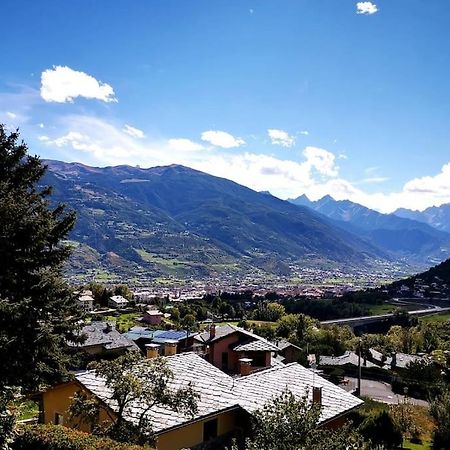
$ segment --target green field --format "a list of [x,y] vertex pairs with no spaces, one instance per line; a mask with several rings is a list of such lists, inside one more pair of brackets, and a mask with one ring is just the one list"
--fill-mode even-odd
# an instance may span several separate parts
[[436,314],[428,316],[422,317],[419,320],[426,323],[441,322],[445,322],[450,321],[450,313],[446,313],[442,314]]
[[369,308],[369,313],[372,315],[376,315],[387,314],[392,312],[397,308],[393,305],[389,304],[382,304],[380,305],[374,305]]
[[416,444],[412,443],[408,440],[406,440],[404,444],[404,449],[415,450],[430,450],[431,448],[431,442],[424,442],[421,444]]
[[116,321],[116,328],[121,332],[126,332],[132,327],[136,325],[140,325],[141,324],[135,320],[140,317],[140,313],[125,313],[127,314],[122,314],[118,316],[107,316],[106,319],[108,321]]

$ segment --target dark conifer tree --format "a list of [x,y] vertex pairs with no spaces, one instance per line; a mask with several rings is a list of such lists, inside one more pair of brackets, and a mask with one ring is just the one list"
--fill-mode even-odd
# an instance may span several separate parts
[[7,386],[20,386],[26,390],[36,389],[39,385],[59,381],[65,376],[69,358],[65,351],[65,341],[74,337],[79,317],[72,293],[62,276],[63,268],[71,249],[63,242],[74,225],[75,217],[73,213],[65,211],[64,205],[52,206],[50,202],[51,188],[38,186],[46,169],[38,157],[28,155],[27,145],[19,140],[18,132],[9,132],[0,123],[0,388]]

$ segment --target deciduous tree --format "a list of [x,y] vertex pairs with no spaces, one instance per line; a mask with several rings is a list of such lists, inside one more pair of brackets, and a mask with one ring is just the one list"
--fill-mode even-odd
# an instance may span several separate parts
[[[173,374],[165,358],[144,359],[134,351],[110,361],[93,362],[89,367],[95,371],[96,375],[104,380],[105,384],[111,391],[111,399],[118,405],[113,415],[103,403],[81,391],[75,395],[70,408],[71,416],[96,427],[95,432],[102,435],[106,435],[116,440],[123,442],[144,443],[152,441],[152,425],[148,415],[151,408],[157,405],[167,406],[174,411],[181,412],[187,415],[194,415],[197,410],[197,402],[198,396],[191,385],[177,389],[172,389],[169,384],[173,378]],[[137,401],[141,407],[138,424],[133,424],[126,420],[128,406]],[[109,415],[110,419],[107,424],[97,424],[100,409],[102,409]]]

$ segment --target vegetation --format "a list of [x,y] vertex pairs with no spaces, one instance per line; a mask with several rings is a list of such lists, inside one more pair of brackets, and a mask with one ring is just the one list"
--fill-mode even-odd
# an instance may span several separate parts
[[[108,438],[100,438],[87,433],[61,426],[49,425],[33,425],[29,426],[21,426],[18,431],[12,450],[145,450],[144,447],[116,442]],[[147,446],[145,449],[151,450]]]
[[246,450],[305,450],[309,449],[322,450],[328,450],[332,448],[336,450],[361,449],[366,448],[361,438],[351,431],[349,427],[344,427],[334,431],[317,427],[320,415],[320,408],[309,404],[306,396],[299,400],[294,397],[292,393],[287,390],[266,404],[262,409],[254,414],[253,421],[252,436],[246,440],[245,446]]
[[18,132],[9,133],[0,124],[0,253],[7,264],[0,264],[0,358],[2,365],[0,372],[0,391],[6,386],[20,386],[24,389],[37,389],[41,383],[54,383],[67,374],[68,357],[65,351],[66,339],[76,340],[76,331],[79,320],[79,311],[75,304],[72,292],[62,278],[62,270],[70,252],[69,247],[61,243],[75,224],[75,216],[71,213],[66,213],[63,205],[51,207],[49,198],[51,191],[50,187],[39,188],[38,184],[46,170],[38,158],[27,155],[27,146],[19,140]]
[[436,398],[432,401],[430,411],[436,423],[436,428],[433,437],[433,450],[442,450],[450,448],[450,392],[449,390],[443,392]]
[[0,254],[4,262],[0,267],[0,359],[1,363],[0,378],[0,448],[7,449],[13,437],[17,410],[14,404],[18,397],[20,388],[24,392],[38,389],[42,384],[59,382],[68,376],[69,357],[65,351],[67,338],[76,342],[80,316],[71,290],[62,277],[63,267],[70,253],[70,247],[62,243],[74,225],[75,218],[73,213],[66,213],[63,205],[50,206],[51,188],[37,186],[46,170],[39,158],[28,155],[28,147],[19,140],[18,132],[8,133],[5,127],[0,124]]
[[[164,358],[147,359],[143,358],[134,352],[130,352],[111,361],[92,362],[90,368],[95,370],[96,375],[104,379],[106,385],[112,392],[111,399],[117,403],[117,408],[113,416],[110,411],[103,403],[82,391],[78,391],[74,397],[69,411],[72,418],[88,424],[92,426],[95,434],[109,437],[121,442],[129,442],[143,444],[152,441],[152,425],[147,416],[151,408],[157,405],[168,407],[174,411],[181,412],[187,415],[194,415],[197,410],[197,395],[191,385],[175,390],[171,389],[169,385],[173,375]],[[143,407],[136,425],[126,421],[125,414],[127,407],[134,402],[139,402]],[[109,419],[107,423],[97,424],[100,410],[102,410],[108,415]]]

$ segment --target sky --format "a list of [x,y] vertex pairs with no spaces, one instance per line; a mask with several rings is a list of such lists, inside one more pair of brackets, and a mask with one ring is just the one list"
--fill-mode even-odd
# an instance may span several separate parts
[[0,31],[0,121],[10,129],[18,128],[32,155],[99,166],[126,164],[147,167],[179,163],[286,199],[305,194],[314,200],[328,194],[337,199],[349,199],[385,213],[400,207],[422,210],[429,206],[450,203],[450,4],[447,0],[379,0],[359,2],[355,0],[113,0],[2,0],[2,24]]

